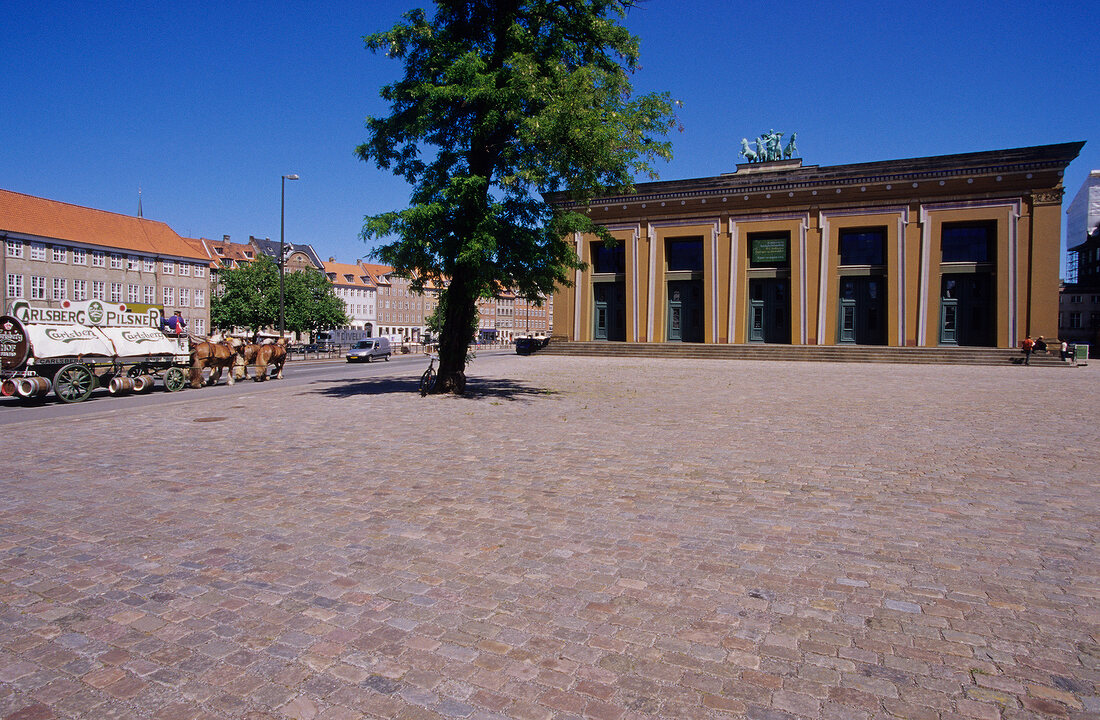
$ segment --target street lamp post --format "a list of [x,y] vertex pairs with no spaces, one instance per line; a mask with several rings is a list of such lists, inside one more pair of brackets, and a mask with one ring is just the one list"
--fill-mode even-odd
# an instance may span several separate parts
[[295,174],[282,175],[280,231],[279,280],[279,333],[281,338],[285,335],[284,285],[285,263],[285,255],[286,255],[284,234],[285,226],[285,184],[286,180],[298,180],[299,176]]

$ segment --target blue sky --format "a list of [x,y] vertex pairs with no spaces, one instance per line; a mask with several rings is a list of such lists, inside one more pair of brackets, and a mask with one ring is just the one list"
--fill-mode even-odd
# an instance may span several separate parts
[[[321,255],[352,263],[371,249],[357,238],[365,215],[406,206],[408,189],[401,180],[356,159],[353,149],[366,138],[363,119],[387,112],[377,90],[400,75],[399,63],[365,51],[361,36],[391,27],[405,9],[427,4],[400,0],[352,2],[65,2],[20,0],[6,5],[0,78],[0,188],[135,215],[140,186],[145,217],[164,221],[181,234],[246,241],[249,235],[279,238],[280,175],[297,172],[302,180],[286,184],[286,239],[312,243]],[[636,91],[667,90],[682,103],[672,162],[659,167],[661,180],[711,176],[734,170],[742,137],[752,138],[770,129],[796,133],[805,164],[830,165],[1087,140],[1088,144],[1064,177],[1068,204],[1090,170],[1100,168],[1100,75],[1096,67],[1096,28],[1100,26],[1100,3],[1090,2],[760,2],[648,0],[626,20],[641,42],[642,68],[634,79]]]

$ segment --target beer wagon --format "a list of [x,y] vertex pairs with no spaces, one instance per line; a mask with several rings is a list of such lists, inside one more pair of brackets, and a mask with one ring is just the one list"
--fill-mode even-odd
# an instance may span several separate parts
[[59,308],[40,308],[19,300],[12,305],[12,315],[0,316],[0,394],[28,399],[45,397],[51,390],[59,400],[68,403],[85,401],[97,387],[105,387],[113,394],[150,391],[159,378],[167,391],[176,392],[187,386],[190,361],[187,340],[167,337],[159,328],[161,309],[153,305],[142,312],[133,312],[124,305],[104,303],[100,301],[66,302]]

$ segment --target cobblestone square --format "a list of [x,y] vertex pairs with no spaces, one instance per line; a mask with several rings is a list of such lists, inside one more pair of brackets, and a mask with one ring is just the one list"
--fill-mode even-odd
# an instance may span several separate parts
[[979,718],[1100,718],[1100,447],[1096,419],[1100,377],[1096,368],[982,367],[540,357],[479,358],[470,368],[470,398],[419,398],[409,377],[258,391],[225,402],[184,394],[187,402],[64,423],[26,422],[2,430],[8,469],[0,483],[0,719],[122,719],[589,718]]

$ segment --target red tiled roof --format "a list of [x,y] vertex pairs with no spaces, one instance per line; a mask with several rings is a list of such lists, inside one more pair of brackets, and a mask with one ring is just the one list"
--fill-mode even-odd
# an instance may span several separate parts
[[[322,263],[325,274],[335,274],[334,284],[341,285],[347,285],[359,287],[370,287],[374,285],[374,279],[369,272],[362,266],[331,261]],[[349,274],[351,277],[350,281],[348,278]]]
[[207,260],[206,252],[200,252],[163,222],[88,208],[0,189],[0,231],[148,254]]

